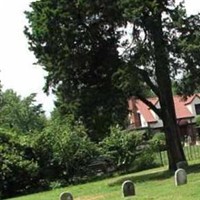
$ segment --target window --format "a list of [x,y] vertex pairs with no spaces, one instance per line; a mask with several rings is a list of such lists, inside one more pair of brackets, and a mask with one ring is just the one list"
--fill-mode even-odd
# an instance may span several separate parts
[[200,104],[195,104],[195,110],[197,115],[200,115]]
[[141,115],[138,111],[137,114],[137,121],[138,125],[137,123],[138,127],[141,127],[142,123],[141,125]]

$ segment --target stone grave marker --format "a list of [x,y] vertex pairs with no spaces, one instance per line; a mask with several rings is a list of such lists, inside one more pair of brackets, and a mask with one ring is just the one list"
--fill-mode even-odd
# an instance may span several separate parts
[[185,170],[183,169],[178,169],[177,171],[176,169],[175,176],[175,185],[177,186],[182,185],[187,183],[187,175]]
[[124,182],[123,181],[122,188],[122,192],[124,197],[130,196],[134,196],[135,194],[135,187],[132,181],[128,180]]
[[73,200],[73,197],[71,193],[67,192],[62,192],[60,195],[60,200]]

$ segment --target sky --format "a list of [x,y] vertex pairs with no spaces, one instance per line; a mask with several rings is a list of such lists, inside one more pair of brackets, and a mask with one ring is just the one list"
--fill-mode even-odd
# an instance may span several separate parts
[[[29,9],[29,4],[34,0],[0,0],[0,56],[0,80],[4,90],[9,89],[13,89],[19,96],[25,97],[33,93],[37,93],[37,102],[43,104],[43,108],[46,112],[48,116],[54,107],[53,102],[54,97],[52,95],[48,96],[44,93],[42,89],[45,83],[44,78],[46,74],[41,66],[33,65],[36,61],[33,52],[28,51],[28,45],[27,40],[23,32],[24,26],[27,22],[26,17],[25,19],[24,11]],[[185,0],[185,3],[188,14],[194,14],[200,11],[200,0]]]
[[0,34],[0,80],[4,90],[7,89],[13,89],[19,96],[25,97],[33,93],[37,93],[36,101],[43,104],[43,108],[46,112],[48,116],[53,108],[53,100],[52,95],[50,96],[45,95],[42,89],[45,83],[44,77],[46,74],[41,66],[32,65],[36,62],[33,52],[28,51],[28,41],[23,32],[24,26],[27,22],[26,17],[25,19],[24,11],[29,9],[29,5],[32,0],[0,0],[0,27],[1,25]]

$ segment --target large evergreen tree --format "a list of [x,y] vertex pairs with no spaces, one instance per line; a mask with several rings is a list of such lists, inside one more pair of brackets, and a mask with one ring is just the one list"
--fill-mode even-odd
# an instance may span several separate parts
[[[90,1],[92,0],[44,0],[31,3],[32,11],[26,13],[29,20],[29,27],[24,31],[28,37],[31,50],[35,53],[39,64],[41,64],[48,73],[46,84],[47,88],[53,87],[56,92],[59,96],[59,100],[58,104],[64,113],[72,112],[78,118],[84,122],[92,133],[96,132],[101,133],[114,121],[120,121],[124,116],[121,108],[125,109],[122,102],[123,96],[121,89],[128,95],[135,95],[147,104],[163,121],[168,149],[169,165],[169,169],[175,169],[177,162],[186,160],[185,158],[179,137],[173,100],[171,79],[176,77],[180,72],[178,84],[181,86],[182,91],[187,87],[188,94],[193,92],[198,83],[199,65],[198,55],[200,51],[199,29],[199,15],[187,17],[183,4],[176,6],[173,0],[118,0],[114,1],[108,0]],[[149,89],[159,98],[161,109],[157,109],[152,103],[146,100],[146,88]],[[123,30],[130,23],[132,30],[128,30],[129,38],[127,41],[123,36],[128,34]],[[121,44],[121,53],[119,57],[118,50],[119,44]],[[113,85],[113,79],[118,88],[117,90]],[[191,80],[197,81],[191,85]]]
[[33,11],[26,14],[30,22],[29,28],[25,32],[29,39],[31,51],[33,50],[39,62],[48,73],[46,81],[46,89],[52,86],[58,97],[57,106],[63,115],[73,113],[77,120],[83,121],[92,139],[97,140],[103,137],[108,130],[110,124],[117,123],[121,124],[126,115],[125,110],[126,100],[121,91],[114,86],[112,82],[112,74],[116,71],[120,64],[120,60],[117,51],[119,35],[116,30],[121,13],[116,4],[111,1],[82,1],[60,0],[56,1],[52,0],[46,0],[42,1],[36,1],[31,4]]

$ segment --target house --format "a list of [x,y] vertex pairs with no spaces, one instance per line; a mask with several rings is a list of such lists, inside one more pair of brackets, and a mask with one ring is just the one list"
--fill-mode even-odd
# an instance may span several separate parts
[[[184,138],[188,136],[191,136],[191,140],[194,141],[196,140],[196,133],[197,133],[194,125],[195,123],[195,117],[200,114],[200,94],[195,94],[185,99],[182,97],[177,95],[173,97],[174,101],[177,123],[179,127],[181,137]],[[145,104],[140,100],[133,97],[132,97],[128,100],[129,120],[129,128],[142,129],[146,128],[150,128],[156,130],[162,130],[163,125],[162,121],[154,111],[152,110]],[[155,107],[160,108],[160,105],[157,97],[152,97],[154,98],[148,98],[148,99]]]

